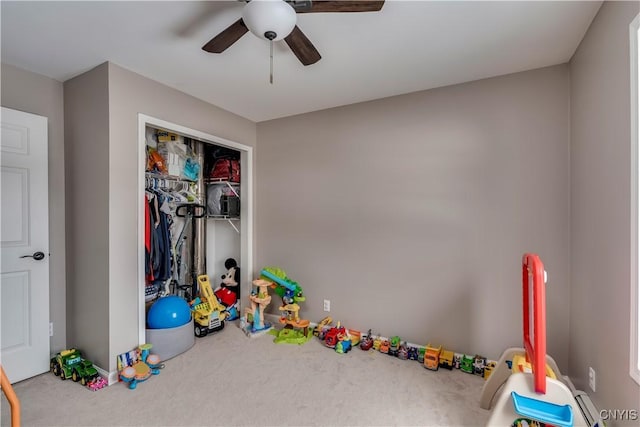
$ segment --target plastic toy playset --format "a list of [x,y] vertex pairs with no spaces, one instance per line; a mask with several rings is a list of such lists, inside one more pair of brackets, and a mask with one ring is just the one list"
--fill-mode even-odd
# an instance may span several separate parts
[[127,384],[130,389],[135,389],[138,383],[145,381],[153,375],[158,375],[164,366],[161,362],[158,355],[150,353],[151,344],[144,344],[133,350],[119,355],[117,360],[118,364],[119,379]]
[[[524,254],[522,262],[523,322],[523,336],[524,348],[511,348],[506,350],[496,366],[495,371],[484,385],[481,396],[481,408],[489,409],[492,399],[497,396],[487,425],[551,425],[560,427],[598,425],[599,421],[587,425],[583,411],[570,388],[561,379],[563,378],[554,360],[546,354],[546,325],[545,292],[546,273],[543,264],[536,254]],[[510,359],[511,370],[507,367]]]

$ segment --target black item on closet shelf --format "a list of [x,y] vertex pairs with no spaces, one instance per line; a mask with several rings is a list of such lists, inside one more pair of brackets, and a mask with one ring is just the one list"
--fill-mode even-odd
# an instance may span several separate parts
[[175,214],[178,217],[185,218],[185,225],[190,223],[191,233],[191,249],[190,254],[191,258],[190,266],[191,272],[190,276],[191,282],[191,294],[188,299],[195,299],[198,293],[197,274],[195,263],[195,233],[196,219],[205,217],[206,213],[206,206],[198,204],[183,204],[176,207]]

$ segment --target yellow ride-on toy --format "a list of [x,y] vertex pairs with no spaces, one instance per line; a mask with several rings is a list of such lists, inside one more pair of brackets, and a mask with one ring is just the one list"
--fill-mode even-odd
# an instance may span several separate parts
[[224,306],[220,304],[213,292],[207,275],[201,275],[197,277],[200,288],[200,297],[196,299],[192,305],[192,309],[194,314],[194,332],[196,337],[204,337],[210,332],[215,332],[224,329],[224,321],[228,315]]

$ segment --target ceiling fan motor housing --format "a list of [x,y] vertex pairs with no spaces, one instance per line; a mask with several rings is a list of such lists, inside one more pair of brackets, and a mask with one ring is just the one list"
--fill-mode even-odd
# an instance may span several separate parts
[[292,31],[296,24],[296,12],[291,5],[284,1],[280,0],[252,0],[244,6],[243,15],[243,20],[249,30],[258,37],[263,39],[275,41],[281,40],[288,36]]

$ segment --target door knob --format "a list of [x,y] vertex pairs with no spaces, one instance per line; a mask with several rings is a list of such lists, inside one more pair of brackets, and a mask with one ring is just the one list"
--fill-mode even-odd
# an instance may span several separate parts
[[45,254],[43,252],[39,251],[37,252],[36,252],[32,255],[24,255],[19,258],[24,258],[31,257],[35,260],[37,261],[41,260],[45,258]]

